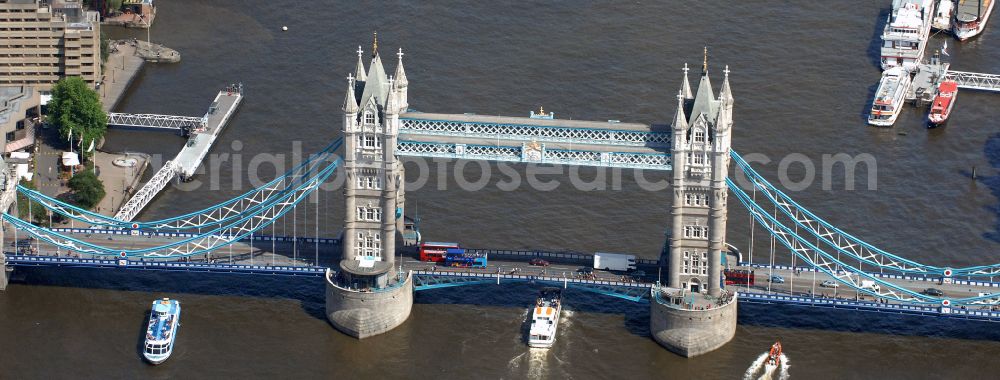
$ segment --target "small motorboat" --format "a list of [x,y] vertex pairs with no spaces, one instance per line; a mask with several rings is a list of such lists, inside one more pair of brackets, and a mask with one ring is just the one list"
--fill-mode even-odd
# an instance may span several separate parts
[[775,367],[780,366],[781,362],[782,351],[782,347],[780,341],[776,341],[771,347],[768,355],[767,364]]
[[958,90],[957,82],[953,81],[943,81],[939,86],[937,94],[933,100],[931,108],[928,115],[929,127],[935,127],[944,125],[947,121],[954,106]]

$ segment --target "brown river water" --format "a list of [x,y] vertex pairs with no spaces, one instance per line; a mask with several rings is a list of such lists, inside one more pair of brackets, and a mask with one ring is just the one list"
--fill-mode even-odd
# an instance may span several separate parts
[[[181,64],[147,65],[118,109],[124,112],[201,115],[216,92],[227,83],[242,81],[247,89],[244,103],[213,151],[213,156],[242,154],[242,162],[225,161],[196,189],[169,188],[140,217],[154,219],[198,210],[246,191],[249,185],[232,186],[255,155],[315,151],[340,134],[346,74],[353,72],[358,44],[371,53],[371,33],[376,29],[387,71],[395,70],[395,49],[404,48],[410,108],[427,112],[523,115],[541,105],[565,119],[671,122],[683,64],[690,62],[695,80],[705,45],[710,51],[709,68],[717,90],[723,66],[729,64],[735,100],[734,149],[744,154],[762,153],[773,161],[756,167],[768,178],[778,179],[778,161],[797,152],[819,164],[824,154],[872,154],[877,161],[877,187],[870,191],[865,171],[856,172],[856,190],[846,190],[844,172],[792,194],[796,200],[841,228],[882,248],[928,264],[962,266],[997,262],[1000,147],[1000,95],[962,90],[947,128],[925,129],[925,112],[906,108],[893,129],[867,128],[864,115],[879,79],[877,39],[889,7],[889,1],[779,2],[774,1],[630,2],[395,2],[172,1],[161,3],[151,38],[182,53]],[[546,352],[529,351],[523,341],[522,322],[537,290],[529,284],[451,288],[418,293],[410,320],[387,334],[359,341],[337,332],[323,317],[323,283],[317,279],[50,269],[25,270],[0,298],[0,378],[499,378],[636,379],[657,378],[736,379],[776,339],[782,339],[792,378],[997,378],[1000,348],[993,324],[783,307],[742,306],[735,340],[715,352],[688,360],[660,348],[648,335],[648,306],[569,290],[566,296],[568,310],[555,346]],[[497,164],[484,165],[493,173],[480,191],[461,190],[452,174],[459,171],[475,181],[484,169],[476,163],[428,163],[427,186],[407,192],[408,212],[418,211],[425,239],[456,241],[472,247],[629,252],[656,259],[669,223],[669,193],[640,189],[631,170],[621,174],[621,185],[591,191],[574,188],[564,174],[546,176],[562,182],[554,191],[500,190]],[[167,363],[154,367],[143,363],[138,348],[150,300],[166,296],[182,299],[185,311],[177,348]],[[941,34],[931,38],[933,49],[947,40],[953,69],[1000,74],[1000,32],[994,20],[981,37],[962,43]],[[335,237],[344,215],[339,189],[321,193],[318,203],[273,232],[308,231]],[[180,137],[149,132],[112,131],[107,148],[172,156],[184,142]],[[737,202],[730,203],[729,241],[739,247],[748,247],[749,220]],[[145,37],[144,31],[107,28],[112,38]],[[407,162],[409,180],[418,180],[421,162]],[[787,175],[801,180],[802,166],[793,165]],[[592,178],[602,171],[580,168],[581,177]],[[265,164],[260,177],[274,176]]]

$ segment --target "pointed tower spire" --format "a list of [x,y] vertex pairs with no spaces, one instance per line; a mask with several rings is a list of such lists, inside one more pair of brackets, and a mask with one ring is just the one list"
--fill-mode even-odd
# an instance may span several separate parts
[[378,55],[378,48],[377,31],[373,32],[373,49],[372,56],[373,58]]
[[356,100],[355,95],[355,78],[350,73],[347,78],[349,86],[345,98],[344,103],[342,108],[345,113],[350,114],[356,114],[359,110],[359,106]]
[[677,97],[677,108],[674,119],[673,126],[674,130],[682,130],[687,129],[688,124],[687,121],[687,117],[684,111],[684,105],[685,97],[683,91],[679,91]]
[[362,60],[363,50],[359,44],[357,52],[358,58],[357,65],[354,76],[357,81],[361,81],[363,82],[367,80],[366,75],[366,71]]
[[688,76],[689,68],[686,62],[683,69],[684,76],[681,88],[681,93],[685,99],[693,99],[693,94],[690,85]]
[[388,79],[389,86],[389,90],[387,96],[385,107],[385,114],[395,114],[399,113],[400,106],[399,101],[398,89],[396,86],[394,78],[390,76]]
[[705,46],[703,52],[703,61],[702,76],[703,76],[707,75],[708,71],[708,59],[707,46]]
[[731,106],[734,99],[732,95],[729,80],[729,75],[730,71],[727,64],[724,70],[724,80],[720,94],[720,101],[722,101],[725,107]]
[[408,83],[404,70],[402,58],[404,54],[400,47],[397,54],[398,58],[398,62],[397,67],[395,73],[396,87],[403,88],[407,87]]

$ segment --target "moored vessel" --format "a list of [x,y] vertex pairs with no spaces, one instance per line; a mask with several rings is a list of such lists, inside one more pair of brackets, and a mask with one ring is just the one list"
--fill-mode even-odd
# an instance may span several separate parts
[[161,299],[153,302],[145,337],[143,352],[144,358],[152,364],[159,364],[165,361],[171,355],[179,326],[180,310],[181,312],[179,301],[166,298]]
[[980,34],[983,30],[991,14],[995,1],[993,0],[958,0],[958,6],[955,13],[953,29],[953,34],[960,40],[965,40]]
[[958,90],[957,82],[953,81],[943,81],[939,86],[937,95],[935,97],[928,115],[929,126],[934,127],[944,125],[947,121],[954,106],[955,100]]
[[542,289],[534,305],[531,309],[531,320],[528,343],[529,347],[540,348],[548,348],[553,345],[561,313],[561,289],[552,287],[547,287]]
[[899,114],[903,104],[906,91],[910,84],[911,79],[908,71],[901,67],[897,66],[884,71],[874,98],[868,119],[868,123],[875,126],[892,126]]
[[902,66],[909,70],[913,70],[923,57],[931,26],[931,14],[933,5],[932,0],[893,0],[891,12],[882,33],[881,66],[883,70],[898,66]]
[[953,0],[939,0],[937,5],[932,23],[932,28],[937,30],[948,31],[951,29],[951,23],[955,6]]

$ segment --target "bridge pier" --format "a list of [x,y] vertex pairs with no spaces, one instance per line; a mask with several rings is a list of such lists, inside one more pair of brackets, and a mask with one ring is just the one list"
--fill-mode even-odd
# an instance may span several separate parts
[[402,324],[409,316],[413,302],[413,282],[410,273],[401,274],[402,279],[388,279],[393,273],[382,274],[376,281],[388,286],[365,288],[352,288],[351,281],[361,280],[359,278],[341,277],[328,270],[326,277],[326,315],[331,324],[340,331],[355,338],[362,339],[387,332]]
[[655,341],[672,352],[685,357],[693,357],[710,352],[726,344],[734,337],[737,323],[737,303],[734,297],[720,306],[716,304],[702,310],[697,307],[686,306],[687,296],[672,296],[660,290],[653,289],[650,304],[650,331]]
[[[9,276],[13,269],[13,268],[6,266],[6,258],[4,253],[0,252],[0,291],[4,291],[9,283]],[[0,234],[0,241],[2,241],[2,234]]]

